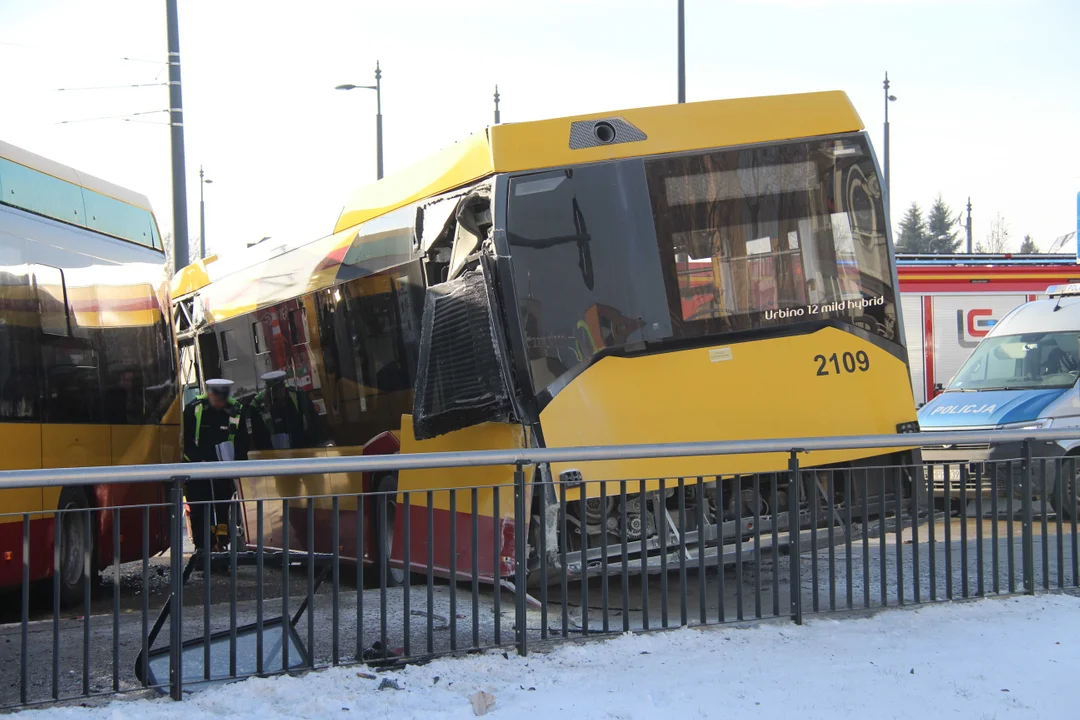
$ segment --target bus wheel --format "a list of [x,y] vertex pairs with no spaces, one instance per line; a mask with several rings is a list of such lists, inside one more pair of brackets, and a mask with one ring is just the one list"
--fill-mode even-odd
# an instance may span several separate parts
[[97,533],[91,525],[91,544],[89,549],[86,545],[86,523],[93,523],[89,512],[81,512],[89,509],[89,504],[83,491],[76,488],[64,488],[61,492],[58,509],[66,512],[58,514],[60,525],[60,562],[58,574],[54,581],[59,583],[60,600],[62,607],[71,607],[79,605],[84,600],[85,580],[85,558],[88,551],[91,556],[91,581],[94,577],[96,564],[93,554],[93,539]]
[[381,582],[382,568],[385,563],[388,588],[402,586],[405,580],[405,569],[391,567],[389,563],[393,547],[396,519],[397,499],[396,495],[397,485],[396,474],[388,473],[377,477],[373,483],[373,492],[381,492],[390,493],[385,496],[385,524],[383,520],[384,514],[381,510],[382,496],[375,497],[372,504],[373,526],[375,537],[379,575],[377,582]]
[[[1080,456],[1072,456],[1076,463],[1072,477],[1067,472],[1060,472],[1061,479],[1051,494],[1051,503],[1055,511],[1062,514],[1064,518],[1071,520],[1075,518],[1080,520],[1080,486],[1078,482],[1080,478]],[[1067,469],[1068,463],[1062,463],[1061,467],[1063,471]]]

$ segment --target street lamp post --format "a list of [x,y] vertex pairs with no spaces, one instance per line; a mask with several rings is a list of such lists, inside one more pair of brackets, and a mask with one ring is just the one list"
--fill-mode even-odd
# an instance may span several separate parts
[[971,199],[969,195],[966,206],[967,214],[965,226],[966,234],[966,241],[967,253],[970,254],[973,252],[972,239],[972,215],[971,217],[972,209]]
[[377,60],[375,72],[376,84],[371,86],[363,85],[345,84],[336,86],[336,90],[370,89],[376,91],[377,104],[376,127],[377,157],[377,179],[383,179],[383,152],[382,129],[381,100],[381,70]]
[[199,176],[200,182],[200,238],[199,255],[200,259],[206,259],[205,226],[205,213],[204,194],[203,189],[204,185],[213,183],[212,179],[205,179],[203,168],[200,164]]
[[896,96],[889,94],[890,82],[886,71],[884,82],[885,107],[884,130],[884,173],[885,185],[887,190],[891,189],[890,184],[890,130],[888,116],[888,111],[889,103],[897,100]]
[[678,0],[677,5],[677,49],[678,103],[685,103],[685,34],[684,11],[684,0]]
[[170,124],[173,210],[173,267],[170,272],[176,271],[187,265],[189,261],[186,179],[183,122],[180,61],[178,27],[178,12],[176,0],[166,0],[168,59],[169,66]]

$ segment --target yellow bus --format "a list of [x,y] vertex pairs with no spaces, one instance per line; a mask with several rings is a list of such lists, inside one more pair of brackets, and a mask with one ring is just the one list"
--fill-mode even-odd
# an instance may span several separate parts
[[[146,197],[0,141],[0,470],[37,469],[172,462],[179,459],[178,405],[174,345],[169,323],[165,253],[151,208]],[[119,485],[76,488],[0,490],[0,588],[21,584],[23,561],[23,514],[31,515],[31,580],[41,580],[54,575],[54,537],[61,537],[59,576],[61,601],[71,605],[84,597],[85,522],[91,522],[91,570],[113,563],[113,512],[63,513],[58,534],[54,525],[56,509],[103,508],[164,501],[161,486]],[[120,512],[122,562],[142,556],[142,511],[131,509]],[[168,548],[168,528],[163,511],[155,510],[150,515],[151,553]]]
[[[332,236],[190,266],[173,279],[177,314],[189,327],[187,384],[197,388],[200,376],[233,378],[241,396],[257,392],[264,371],[283,369],[319,409],[331,446],[253,451],[254,457],[635,444],[910,432],[917,427],[897,293],[896,269],[879,172],[864,126],[844,93],[828,92],[683,104],[494,126],[357,193],[344,206]],[[553,518],[531,513],[528,562],[534,567],[541,532],[550,551],[575,550],[580,526],[587,528],[591,558],[605,533],[614,552],[622,520],[617,503],[600,504],[598,481],[649,479],[646,496],[628,501],[628,538],[654,537],[675,497],[659,498],[657,478],[709,478],[703,498],[685,497],[692,518],[699,500],[708,523],[734,527],[731,502],[753,503],[734,475],[785,471],[787,455],[743,456],[611,461],[542,466],[530,481],[531,503],[541,492],[552,508],[564,487],[574,537],[560,537]],[[410,491],[512,483],[513,468],[468,468],[356,477],[334,475],[244,480],[239,485],[244,499],[383,490]],[[462,493],[452,517],[446,493],[438,493],[434,507],[436,573],[470,576],[470,498]],[[504,500],[496,518],[491,490],[478,492],[480,575],[492,581],[513,571],[513,504]],[[369,518],[365,560],[382,560],[402,570],[402,524],[393,507],[385,524]],[[813,454],[815,467],[842,468],[911,462],[911,454],[848,450]],[[263,541],[279,547],[286,531],[293,549],[306,546],[306,512],[292,513],[287,529],[269,506]],[[413,503],[411,559],[427,560],[426,507]],[[316,551],[329,552],[330,502],[316,504]],[[458,523],[458,557],[452,560],[441,536]],[[343,547],[354,548],[356,525],[345,519],[340,532]],[[254,541],[253,504],[245,503],[247,539]],[[731,484],[717,508],[716,476]],[[581,476],[588,494],[557,480]],[[770,489],[767,476],[758,501],[766,515]]]

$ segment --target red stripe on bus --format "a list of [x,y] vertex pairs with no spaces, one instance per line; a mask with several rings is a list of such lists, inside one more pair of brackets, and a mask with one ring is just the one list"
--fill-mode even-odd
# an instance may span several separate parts
[[142,297],[140,298],[118,299],[103,299],[99,298],[87,299],[70,299],[71,308],[76,312],[100,312],[104,311],[121,312],[132,312],[158,309],[158,303],[154,297]]
[[348,244],[341,247],[328,254],[316,267],[314,272],[318,272],[342,264],[345,256],[352,245]]
[[1046,287],[1056,284],[1067,284],[1067,279],[1027,280],[1006,279],[982,283],[974,283],[967,280],[910,280],[906,281],[902,279],[900,285],[901,294],[932,293],[967,293],[1010,292],[1027,294],[1032,292],[1045,293]]

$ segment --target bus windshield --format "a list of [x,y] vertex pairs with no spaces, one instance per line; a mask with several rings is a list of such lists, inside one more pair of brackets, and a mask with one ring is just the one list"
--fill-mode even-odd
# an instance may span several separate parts
[[1080,355],[1080,332],[1053,332],[995,336],[984,339],[961,368],[949,386],[948,390],[996,390],[1071,387],[1080,373],[1077,360]]
[[880,185],[865,136],[858,135],[595,164],[511,178],[507,214],[507,237],[535,392],[540,392],[603,351],[629,352],[665,342],[804,323],[831,321],[854,325],[887,340],[899,343],[891,265]]

